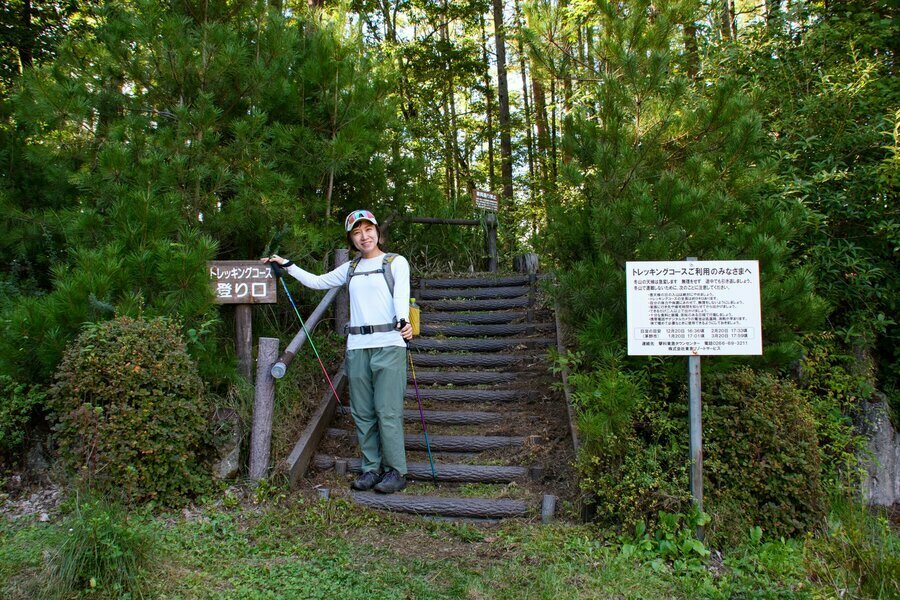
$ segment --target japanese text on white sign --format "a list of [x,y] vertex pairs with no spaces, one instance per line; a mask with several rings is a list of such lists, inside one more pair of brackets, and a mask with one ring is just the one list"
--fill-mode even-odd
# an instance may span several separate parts
[[215,298],[217,304],[249,304],[276,303],[276,280],[271,267],[258,261],[215,261],[207,263],[207,268]]
[[758,261],[737,261],[692,261],[626,262],[628,349],[628,355],[762,355],[762,342]]

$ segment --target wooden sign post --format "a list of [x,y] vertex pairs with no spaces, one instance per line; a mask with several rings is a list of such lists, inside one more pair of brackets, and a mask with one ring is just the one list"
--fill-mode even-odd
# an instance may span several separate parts
[[488,263],[487,270],[490,272],[496,272],[498,268],[497,231],[498,220],[496,214],[499,207],[499,203],[498,196],[490,191],[473,189],[472,194],[475,205],[486,212],[485,217],[486,237],[485,241],[488,257]]
[[250,308],[252,304],[277,303],[277,282],[271,267],[256,260],[242,261],[213,261],[206,263],[216,304],[234,304],[236,333],[235,344],[239,372],[248,382],[252,382],[252,321]]

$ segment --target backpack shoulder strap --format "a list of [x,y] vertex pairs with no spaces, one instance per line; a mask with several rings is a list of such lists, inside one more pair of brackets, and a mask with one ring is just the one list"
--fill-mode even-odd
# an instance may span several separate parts
[[352,277],[353,277],[360,260],[360,257],[355,257],[357,258],[352,259],[349,266],[347,276],[345,283],[345,286],[349,286],[350,281]]
[[385,253],[382,264],[383,274],[387,284],[391,297],[393,297],[394,287],[394,278],[391,269],[391,264],[398,254],[394,253]]

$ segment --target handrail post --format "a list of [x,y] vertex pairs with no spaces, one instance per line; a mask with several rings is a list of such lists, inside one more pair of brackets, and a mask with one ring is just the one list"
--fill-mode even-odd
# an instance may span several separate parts
[[[335,329],[338,334],[343,334],[346,326],[349,320],[349,296],[346,288],[342,288],[335,301]],[[349,261],[349,250],[345,248],[336,249],[335,256],[335,268]]]
[[485,241],[488,260],[487,270],[490,272],[497,272],[498,268],[497,230],[497,216],[492,212],[485,213],[486,234]]
[[251,480],[257,481],[265,477],[269,467],[275,388],[271,369],[278,355],[279,339],[262,337],[259,341],[254,405],[250,446],[250,454],[249,475]]

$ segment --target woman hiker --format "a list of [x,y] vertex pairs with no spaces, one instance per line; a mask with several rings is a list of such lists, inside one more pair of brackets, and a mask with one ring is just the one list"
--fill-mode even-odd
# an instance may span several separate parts
[[[409,323],[410,269],[407,260],[402,256],[385,253],[381,246],[381,232],[375,216],[367,210],[355,210],[346,217],[345,228],[349,246],[359,251],[358,257],[323,275],[313,275],[277,254],[260,260],[279,264],[292,276],[309,288],[322,290],[339,287],[349,282],[350,312],[346,359],[346,373],[349,381],[351,413],[355,422],[362,455],[362,475],[350,485],[354,490],[390,493],[402,490],[406,485],[407,468],[404,443],[403,418],[404,395],[407,381],[406,354],[406,341],[412,338],[412,328]],[[391,291],[390,274],[394,283]]]

